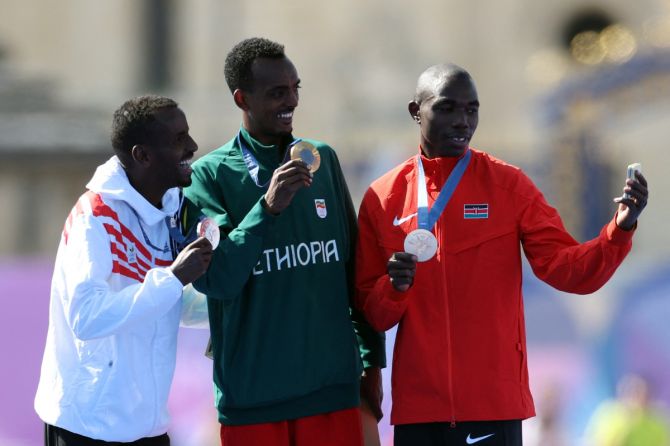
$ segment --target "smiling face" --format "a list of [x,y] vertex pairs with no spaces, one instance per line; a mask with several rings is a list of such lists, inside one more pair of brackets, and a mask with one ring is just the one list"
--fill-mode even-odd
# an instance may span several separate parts
[[156,120],[153,124],[151,142],[146,144],[149,153],[154,180],[164,190],[174,187],[185,187],[190,185],[192,171],[190,163],[198,146],[189,133],[189,128],[184,112],[175,106],[158,110],[154,115]]
[[412,117],[419,123],[421,131],[421,146],[425,155],[430,158],[447,156],[454,157],[462,155],[467,148],[478,124],[478,114],[479,104],[477,92],[473,81],[467,72],[455,66],[446,65],[433,67],[423,73],[419,80],[416,97],[409,105],[409,110]]
[[254,60],[251,71],[252,75],[251,88],[247,90],[238,89],[233,93],[236,104],[244,111],[243,124],[252,137],[265,144],[279,144],[285,136],[290,135],[293,129],[293,113],[299,102],[300,79],[294,66],[287,57],[281,58],[258,58]]

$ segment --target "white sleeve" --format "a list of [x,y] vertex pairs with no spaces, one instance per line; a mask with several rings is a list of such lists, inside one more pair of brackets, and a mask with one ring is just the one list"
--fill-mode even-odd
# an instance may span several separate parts
[[182,307],[181,318],[180,325],[184,327],[204,329],[208,329],[209,325],[207,301],[207,296],[194,288],[191,283],[183,288]]
[[60,255],[66,291],[61,296],[66,318],[76,337],[82,340],[104,337],[117,333],[139,322],[146,324],[154,321],[166,314],[181,297],[183,286],[169,268],[153,268],[147,272],[143,282],[132,284],[118,291],[110,290],[109,282],[114,262],[108,234],[100,221],[91,215],[80,215],[74,219],[68,235],[67,243]]

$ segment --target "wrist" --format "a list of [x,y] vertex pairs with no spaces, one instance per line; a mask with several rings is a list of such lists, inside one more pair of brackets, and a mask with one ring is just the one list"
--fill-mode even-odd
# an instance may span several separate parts
[[621,229],[622,231],[629,232],[636,228],[637,226],[637,220],[635,220],[632,225],[627,223],[628,222],[624,220],[620,222],[616,221],[614,223],[616,224],[617,228]]
[[413,284],[404,284],[408,287],[402,290],[398,289],[394,283],[392,277],[387,273],[385,277],[386,280],[383,280],[383,286],[380,290],[384,300],[389,300],[393,302],[403,302],[407,300],[411,289]]
[[186,286],[189,282],[186,281],[185,278],[181,277],[182,275],[173,264],[168,269],[176,279],[180,282],[182,286]]
[[627,232],[629,232],[636,228],[636,223],[635,223],[632,225],[628,225],[616,223],[617,227],[621,230]]
[[628,222],[626,218],[621,216],[621,213],[617,212],[616,216],[615,217],[615,223],[617,227],[618,228],[623,231],[628,232],[632,231],[632,230],[636,229],[637,225],[637,219],[631,223]]
[[267,201],[264,195],[261,199],[261,205],[265,212],[273,216],[278,216],[280,212],[275,212],[270,206],[267,202]]

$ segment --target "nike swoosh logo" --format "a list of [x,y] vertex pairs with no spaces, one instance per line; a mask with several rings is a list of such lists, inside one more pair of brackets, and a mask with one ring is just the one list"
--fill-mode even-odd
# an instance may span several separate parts
[[398,216],[394,217],[393,224],[395,226],[397,226],[407,221],[417,215],[417,213],[414,213],[399,219],[396,217]]
[[494,435],[493,433],[491,434],[479,437],[472,438],[470,433],[466,439],[466,443],[469,445],[471,445],[479,442],[493,436]]

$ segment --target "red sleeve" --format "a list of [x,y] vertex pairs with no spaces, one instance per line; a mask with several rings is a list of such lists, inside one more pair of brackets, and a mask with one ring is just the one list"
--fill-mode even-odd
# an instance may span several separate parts
[[541,193],[530,180],[524,175],[522,179],[519,199],[527,202],[521,206],[520,222],[521,240],[525,254],[534,272],[541,280],[562,291],[580,294],[592,293],[604,285],[614,273],[632,247],[633,231],[625,231],[617,227],[615,221],[616,217],[603,227],[598,237],[584,243],[580,244],[567,232],[557,211],[548,204]]
[[375,216],[380,208],[379,199],[372,189],[368,189],[363,199],[358,216],[358,239],[356,253],[356,270],[355,279],[356,285],[355,304],[358,309],[363,312],[367,320],[374,329],[380,331],[388,330],[399,322],[407,307],[407,303],[412,290],[402,293],[395,290],[391,284],[387,272],[387,264],[389,257],[379,242],[378,227]]

